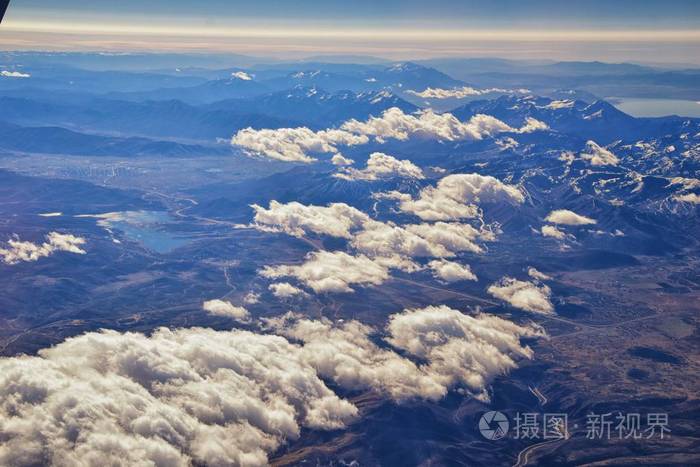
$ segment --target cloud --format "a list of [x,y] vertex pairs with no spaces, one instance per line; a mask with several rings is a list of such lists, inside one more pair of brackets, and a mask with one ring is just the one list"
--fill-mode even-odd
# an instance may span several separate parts
[[228,317],[243,322],[248,321],[250,318],[249,312],[244,308],[239,306],[235,306],[230,302],[218,299],[204,301],[202,308],[210,315]]
[[396,401],[418,398],[439,401],[451,388],[463,389],[483,400],[488,400],[487,386],[494,377],[517,367],[518,360],[533,358],[532,350],[520,344],[520,338],[544,336],[542,329],[534,325],[520,326],[497,317],[483,314],[472,317],[445,306],[414,309],[392,315],[386,328],[387,342],[421,363],[417,363],[391,350],[380,347],[369,338],[375,330],[355,321],[334,325],[328,320],[310,320],[298,315],[290,314],[270,321],[271,326],[285,336],[302,342],[306,360],[322,377],[330,379],[342,387],[352,389],[371,389],[388,395]]
[[473,174],[455,174],[446,176],[439,181],[436,187],[428,186],[421,191],[417,199],[408,198],[402,198],[399,206],[402,211],[414,214],[424,220],[454,220],[479,217],[480,213],[479,208],[480,204],[501,202],[520,203],[524,202],[524,197],[518,187],[505,184],[493,177]]
[[365,169],[345,168],[333,175],[335,177],[352,181],[358,180],[373,181],[384,178],[398,177],[420,179],[424,179],[424,174],[420,168],[408,160],[399,160],[389,155],[379,152],[371,153]]
[[403,352],[376,343],[377,330],[354,320],[335,324],[326,319],[314,320],[291,314],[267,320],[267,334],[240,330],[222,331],[201,328],[157,329],[150,336],[105,330],[71,338],[34,356],[0,358],[0,420],[3,435],[0,447],[0,465],[227,465],[256,466],[268,464],[268,456],[288,441],[297,439],[302,429],[333,430],[345,428],[359,417],[359,408],[336,394],[324,381],[344,390],[371,390],[397,401],[416,399],[439,400],[452,389],[466,392],[487,401],[488,387],[493,378],[516,368],[520,361],[534,357],[531,349],[520,343],[521,338],[546,336],[538,325],[519,325],[497,317],[481,314],[472,317],[444,306],[405,311],[392,315],[384,331],[386,343]]
[[[463,123],[453,115],[449,113],[438,114],[431,110],[420,111],[415,114],[406,114],[398,108],[394,107],[386,110],[381,117],[371,117],[363,122],[352,119],[344,123],[340,129],[362,135],[372,136],[379,142],[383,142],[388,139],[406,140],[410,137],[453,141],[462,140],[478,140],[504,132],[521,132],[492,116],[480,114],[471,117],[469,121]],[[528,127],[527,131],[534,131],[535,124],[533,120]]]
[[70,339],[52,348],[41,350],[38,357],[0,358],[0,422],[4,440],[0,447],[0,464],[7,465],[161,465],[184,466],[193,464],[259,466],[267,463],[268,455],[288,440],[298,438],[301,426],[322,430],[343,428],[357,416],[358,409],[332,392],[304,359],[301,348],[278,336],[260,335],[244,331],[215,331],[210,329],[194,328],[173,331],[161,328],[148,337],[141,334],[102,331]]
[[324,130],[316,132],[304,127],[298,128],[265,129],[257,130],[249,128],[241,130],[232,138],[231,143],[244,149],[251,154],[260,154],[272,159],[289,162],[312,162],[316,160],[307,153],[338,153],[337,145],[349,146],[361,144],[365,144],[370,141],[363,135],[356,135],[346,131],[338,130]]
[[355,162],[353,161],[355,160],[347,158],[338,153],[339,154],[334,154],[332,158],[331,159],[332,164],[338,166],[344,166],[351,165]]
[[32,76],[29,74],[16,71],[12,71],[2,70],[4,71],[0,71],[0,76],[4,77],[13,78],[29,78]]
[[280,298],[288,298],[297,295],[306,293],[302,290],[286,282],[281,282],[279,283],[274,283],[269,285],[269,289],[275,297]]
[[422,98],[431,99],[442,99],[455,98],[459,99],[474,96],[480,96],[495,93],[511,93],[509,94],[519,93],[526,94],[532,91],[525,89],[510,89],[496,88],[478,89],[468,86],[464,86],[459,88],[446,89],[440,88],[427,88],[423,91],[419,92],[412,90],[406,92]]
[[235,78],[245,81],[249,81],[253,79],[253,76],[243,71],[239,71],[235,72],[232,72],[231,75],[234,79]]
[[457,252],[468,251],[475,253],[482,253],[482,249],[475,241],[480,240],[494,240],[492,233],[487,231],[481,232],[468,224],[448,223],[440,222],[433,224],[419,224],[400,226],[377,222],[366,224],[365,229],[356,234],[350,244],[358,251],[391,268],[397,268],[409,271],[419,269],[410,259],[418,257],[453,257]]
[[519,129],[511,127],[497,118],[481,114],[471,117],[469,121],[462,122],[450,113],[438,114],[431,110],[423,110],[413,114],[406,114],[399,108],[393,107],[384,111],[380,117],[369,117],[365,122],[352,119],[345,122],[337,129],[330,129],[315,131],[305,127],[255,130],[251,127],[238,131],[231,141],[232,145],[240,147],[250,154],[256,154],[282,161],[307,163],[317,161],[309,154],[339,154],[338,146],[350,146],[368,144],[372,136],[376,142],[383,143],[390,139],[404,141],[412,137],[452,141],[463,140],[478,140],[505,132],[524,133],[546,129],[546,124],[528,117],[525,125]]
[[264,277],[276,279],[282,277],[294,277],[318,293],[339,292],[354,292],[350,285],[379,285],[389,278],[387,267],[381,265],[364,255],[352,256],[343,252],[334,252],[321,251],[309,253],[306,257],[305,262],[300,265],[289,265],[267,266],[261,270],[260,274]]
[[545,225],[541,227],[541,234],[546,237],[552,237],[557,239],[562,240],[566,238],[566,233],[558,229],[557,227],[549,225]]
[[245,295],[244,299],[243,299],[246,304],[256,304],[258,303],[260,298],[260,294],[254,292],[250,292]]
[[309,206],[296,202],[292,202],[285,204],[272,200],[267,210],[259,205],[251,205],[255,211],[254,220],[252,226],[262,231],[282,232],[299,237],[310,233],[330,235],[335,237],[348,238],[352,236],[351,231],[358,229],[371,220],[368,215],[344,203],[333,203],[326,207],[309,205]]
[[442,260],[434,260],[428,263],[428,265],[433,271],[433,276],[448,283],[466,280],[476,281],[477,277],[471,270],[469,266],[441,259]]
[[610,165],[614,166],[618,165],[619,161],[618,157],[610,151],[600,146],[592,140],[587,141],[585,150],[581,154],[581,158],[590,162],[591,165],[596,166],[601,166]]
[[12,265],[22,262],[32,262],[52,255],[56,252],[62,251],[77,254],[85,254],[86,252],[80,247],[87,242],[84,238],[75,236],[70,234],[62,234],[58,232],[51,232],[45,237],[46,241],[40,245],[31,242],[21,241],[17,236],[7,241],[7,248],[0,248],[0,257],[4,263]]
[[399,269],[410,272],[421,268],[412,259],[419,257],[451,257],[460,252],[467,251],[480,254],[484,250],[477,242],[495,240],[495,234],[485,227],[479,230],[467,224],[442,222],[405,225],[401,226],[374,220],[364,213],[343,203],[335,203],[325,207],[301,204],[296,202],[285,204],[272,201],[268,210],[254,205],[256,213],[252,226],[264,231],[282,232],[295,236],[302,236],[312,233],[349,239],[353,249],[382,268]]
[[552,278],[548,275],[543,273],[533,267],[529,267],[528,270],[528,274],[531,278],[542,281],[543,280],[548,280]]
[[502,278],[499,282],[493,284],[487,289],[488,293],[495,297],[507,302],[517,308],[536,313],[545,314],[553,314],[554,308],[550,300],[551,290],[548,286],[544,285],[538,286],[532,282],[522,281],[507,276]]
[[680,195],[675,197],[676,200],[683,202],[695,204],[700,204],[700,195],[693,193],[688,193],[686,194]]
[[545,221],[556,224],[569,225],[573,226],[576,225],[587,225],[596,224],[595,220],[578,214],[572,211],[564,209],[552,210],[545,219]]

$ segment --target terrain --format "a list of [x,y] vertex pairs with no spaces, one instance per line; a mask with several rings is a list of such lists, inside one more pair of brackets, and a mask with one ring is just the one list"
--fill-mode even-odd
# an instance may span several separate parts
[[[161,56],[158,60],[104,56],[0,53],[0,70],[21,72],[26,78],[0,77],[0,249],[14,238],[40,245],[51,231],[82,237],[84,255],[60,249],[32,261],[0,262],[0,351],[4,360],[36,355],[73,337],[101,329],[152,335],[158,328],[262,331],[259,324],[293,311],[311,319],[342,323],[357,321],[380,331],[396,312],[445,305],[468,316],[490,315],[524,326],[540,326],[545,335],[520,338],[534,353],[484,383],[487,399],[472,387],[450,386],[444,397],[396,399],[371,386],[347,387],[328,376],[323,381],[358,408],[360,416],[343,428],[324,430],[302,425],[300,435],[268,451],[270,465],[690,465],[700,463],[700,269],[700,119],[683,116],[639,118],[623,113],[604,98],[628,90],[637,97],[655,94],[655,86],[672,86],[674,97],[699,100],[697,70],[659,70],[649,67],[592,63],[525,64],[450,60],[400,63],[343,64],[318,62],[262,63],[238,57]],[[479,417],[488,410],[502,411],[512,422],[519,412],[568,414],[568,435],[552,441],[507,437],[491,441],[478,432]],[[663,438],[589,439],[585,434],[588,413],[667,413],[671,432]],[[433,225],[435,221],[472,229],[440,244],[447,253],[408,249],[396,258],[383,251],[387,247],[397,253],[404,245],[384,231]],[[357,279],[332,277],[321,285],[297,270],[321,253],[370,258]],[[244,306],[252,319],[240,321],[203,311],[202,303],[213,298]],[[309,207],[326,207],[341,202],[367,216],[361,225],[350,219],[340,233],[330,227],[349,214],[319,215]],[[545,305],[493,292],[494,285],[508,290],[507,277],[523,282]],[[475,278],[440,276],[431,259],[466,265]],[[440,192],[441,181],[465,174],[478,174],[458,196]],[[498,90],[441,99],[416,96],[429,88],[453,92],[465,88]],[[284,296],[269,287],[281,280],[300,291]],[[268,267],[290,267],[281,278],[262,271]],[[292,215],[275,212],[274,201],[289,208],[300,210]],[[365,230],[382,245],[362,245]],[[366,282],[375,267],[387,276]],[[327,136],[336,130],[346,132],[342,140]],[[286,129],[296,129],[303,137],[290,137]]]

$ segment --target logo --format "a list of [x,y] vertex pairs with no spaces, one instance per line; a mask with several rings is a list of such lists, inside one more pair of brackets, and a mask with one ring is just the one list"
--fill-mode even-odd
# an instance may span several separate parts
[[496,411],[490,411],[483,414],[479,421],[478,426],[483,437],[489,440],[498,440],[506,436],[509,429],[509,422],[507,417],[503,413]]

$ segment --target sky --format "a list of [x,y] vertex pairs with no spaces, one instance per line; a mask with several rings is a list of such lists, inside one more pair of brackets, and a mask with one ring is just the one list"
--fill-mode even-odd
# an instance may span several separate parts
[[700,0],[633,0],[602,1],[500,0],[485,2],[462,0],[356,0],[350,1],[282,0],[147,0],[66,0],[50,3],[43,0],[12,0],[5,19],[0,27],[0,49],[12,50],[211,51],[294,58],[320,54],[361,54],[395,58],[421,58],[451,56],[500,56],[505,58],[675,62],[700,63]]

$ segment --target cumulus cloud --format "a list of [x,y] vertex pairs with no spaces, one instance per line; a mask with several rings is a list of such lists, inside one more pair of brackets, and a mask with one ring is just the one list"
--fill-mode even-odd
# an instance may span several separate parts
[[4,70],[0,71],[0,76],[4,77],[13,78],[29,78],[32,76],[29,74],[16,71],[11,71]]
[[302,204],[297,202],[292,202],[285,204],[272,200],[267,210],[259,205],[251,205],[255,211],[254,220],[252,226],[264,231],[282,232],[299,237],[310,233],[330,235],[336,237],[351,238],[351,231],[358,229],[371,220],[368,215],[344,203],[333,203],[326,207]]
[[246,304],[250,304],[250,305],[258,303],[260,298],[260,294],[254,292],[250,292],[245,295],[245,296],[243,300]]
[[361,144],[366,144],[370,140],[364,135],[357,135],[343,130],[324,130],[316,132],[305,127],[298,128],[264,129],[259,130],[248,128],[239,131],[232,139],[231,143],[244,149],[249,153],[262,155],[274,159],[289,162],[312,162],[317,160],[307,153],[338,153],[337,145],[349,146]]
[[288,298],[297,295],[304,294],[304,291],[299,288],[294,286],[287,282],[281,282],[279,283],[274,283],[269,285],[269,289],[275,297],[282,298]]
[[412,90],[406,92],[422,98],[431,99],[443,99],[456,98],[458,99],[475,96],[480,96],[495,93],[506,93],[513,94],[517,93],[526,94],[531,92],[527,89],[512,89],[494,88],[478,89],[467,86],[449,89],[427,87],[424,91],[419,92]]
[[302,265],[289,265],[267,266],[261,270],[260,274],[264,277],[276,279],[282,277],[294,277],[318,293],[337,292],[354,292],[350,285],[380,285],[389,277],[387,268],[364,255],[352,256],[344,252],[334,252],[320,251],[309,253]]
[[257,154],[281,161],[310,163],[316,160],[311,154],[339,154],[338,146],[350,146],[367,144],[372,136],[376,142],[382,143],[390,139],[405,141],[411,137],[452,141],[463,140],[478,140],[505,132],[524,133],[546,129],[547,125],[529,117],[522,128],[514,128],[494,117],[481,114],[471,117],[469,121],[463,122],[450,113],[438,114],[431,110],[423,110],[413,114],[406,114],[400,108],[393,107],[383,112],[379,117],[370,116],[365,122],[354,119],[344,122],[339,129],[330,129],[314,131],[306,127],[256,130],[252,128],[241,129],[231,140],[231,144],[242,148],[251,154]]
[[469,224],[440,222],[419,224],[399,225],[374,220],[361,211],[341,203],[335,203],[325,207],[299,204],[295,202],[284,204],[272,201],[268,210],[255,205],[256,213],[252,226],[264,231],[281,232],[296,236],[301,236],[313,233],[349,239],[349,246],[362,256],[366,265],[368,260],[378,265],[379,269],[400,269],[411,273],[422,268],[412,260],[421,257],[432,257],[437,258],[452,257],[461,252],[482,253],[483,249],[479,242],[495,241],[495,234],[487,227],[475,228]]
[[0,448],[0,463],[4,465],[152,465],[185,466],[193,464],[259,466],[267,463],[268,455],[287,440],[298,438],[301,426],[316,429],[335,429],[344,427],[357,416],[358,409],[332,392],[305,361],[300,348],[281,337],[255,334],[243,331],[226,332],[195,328],[173,331],[163,328],[149,336],[109,331],[86,334],[40,352],[39,356],[0,359],[0,424],[4,438]]
[[545,219],[545,221],[556,224],[569,225],[573,226],[576,225],[587,225],[596,224],[595,220],[578,214],[572,211],[564,209],[552,210]]
[[432,269],[434,277],[449,283],[466,280],[477,281],[477,276],[473,273],[468,265],[462,265],[458,263],[442,259],[438,260],[434,260],[428,263],[428,266]]
[[541,234],[546,237],[550,237],[555,238],[559,240],[562,240],[566,238],[566,233],[558,229],[557,227],[549,225],[545,225],[541,227]]
[[[341,129],[357,134],[372,136],[379,142],[383,142],[388,139],[405,140],[412,137],[453,141],[460,140],[478,140],[504,132],[522,132],[523,130],[513,128],[492,116],[480,114],[471,117],[469,121],[463,122],[450,113],[438,114],[431,110],[425,110],[412,114],[406,114],[398,108],[390,108],[379,117],[371,117],[363,122],[352,119],[342,124]],[[537,125],[534,120],[524,127],[526,132],[533,131]]]
[[503,202],[518,203],[524,202],[524,196],[516,186],[505,184],[493,177],[474,173],[470,174],[457,174],[449,175],[441,179],[435,187],[431,186],[424,188],[416,199],[410,198],[401,198],[400,209],[405,212],[412,213],[424,220],[453,220],[479,217],[479,204]]
[[87,242],[84,238],[75,236],[70,234],[62,234],[58,232],[51,232],[45,237],[46,241],[41,244],[37,244],[26,241],[22,241],[17,237],[8,240],[6,248],[0,248],[0,257],[5,264],[13,265],[22,262],[33,262],[61,251],[77,254],[85,254],[86,252],[80,247]]
[[499,282],[493,284],[487,289],[488,293],[497,298],[507,302],[513,306],[528,311],[543,314],[553,314],[554,308],[550,300],[551,294],[551,290],[548,286],[544,285],[539,286],[531,282],[525,281],[521,281],[507,276],[502,278]]
[[531,278],[542,281],[543,280],[548,280],[552,278],[548,275],[543,273],[533,267],[529,267],[528,270],[528,274]]
[[335,324],[326,319],[314,320],[291,314],[268,320],[268,335],[240,330],[225,331],[197,328],[174,330],[161,328],[149,335],[111,331],[94,332],[70,339],[35,356],[0,358],[0,425],[3,434],[0,449],[1,465],[226,465],[259,466],[268,463],[268,456],[289,440],[298,439],[302,428],[317,430],[343,429],[359,417],[358,408],[329,389],[324,379],[345,390],[371,390],[398,401],[417,398],[437,401],[453,388],[487,401],[488,387],[493,378],[516,368],[521,360],[533,358],[532,350],[521,342],[521,338],[545,336],[537,325],[519,325],[497,317],[481,314],[472,317],[444,306],[402,312],[391,316],[385,331],[386,342],[403,353],[375,344],[373,328],[354,321]]
[[616,166],[619,162],[618,157],[610,151],[591,140],[587,141],[585,150],[581,154],[581,158],[588,161],[592,166],[602,166],[609,165]]
[[331,159],[332,164],[338,166],[346,166],[354,164],[354,160],[345,157],[340,154],[334,154],[332,158]]
[[483,249],[475,241],[480,240],[489,241],[495,239],[490,231],[480,231],[467,224],[438,222],[434,224],[418,224],[399,226],[377,222],[373,222],[368,225],[352,239],[351,245],[360,252],[378,261],[385,259],[395,259],[384,263],[390,267],[396,267],[410,271],[418,268],[410,262],[410,258],[421,257],[453,257],[457,252],[468,251],[479,254]]
[[545,335],[542,329],[534,325],[520,326],[497,317],[482,314],[472,317],[445,306],[405,311],[392,315],[386,328],[388,343],[422,362],[417,364],[410,359],[401,357],[395,352],[378,346],[369,338],[374,330],[354,320],[334,326],[329,320],[311,320],[291,314],[270,321],[271,326],[285,336],[302,342],[307,361],[323,376],[346,388],[357,389],[371,388],[399,401],[416,398],[439,400],[451,389],[460,388],[483,400],[488,400],[487,386],[494,377],[517,367],[517,360],[532,358],[532,350],[520,343],[520,337],[536,337]]
[[253,79],[253,76],[243,71],[239,71],[235,72],[232,72],[231,75],[234,79],[235,78],[245,81],[249,81]]
[[539,337],[545,335],[543,329],[535,325],[521,326],[495,316],[484,314],[469,316],[443,305],[414,310],[408,310],[403,313],[392,315],[387,328],[389,334],[387,341],[408,354],[428,362],[422,367],[433,379],[446,389],[459,385],[481,400],[488,400],[488,394],[485,388],[494,377],[517,367],[517,359],[530,359],[533,355],[532,350],[519,342],[521,337]]
[[335,177],[351,181],[358,180],[373,181],[385,178],[398,177],[420,179],[424,179],[424,174],[420,168],[408,160],[400,160],[386,154],[380,152],[376,152],[371,154],[364,169],[345,168],[333,175]]
[[236,306],[231,303],[230,302],[218,299],[205,301],[201,307],[210,315],[228,317],[242,322],[249,321],[250,317],[249,313],[244,307]]

